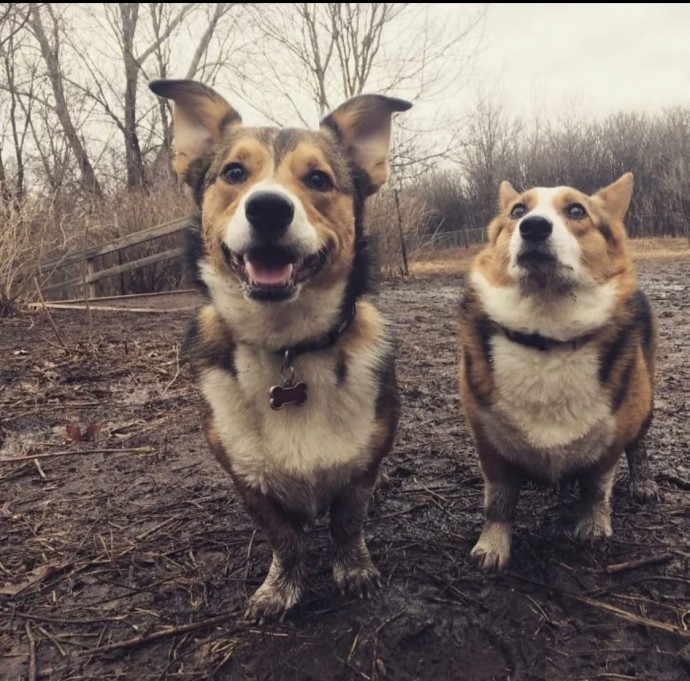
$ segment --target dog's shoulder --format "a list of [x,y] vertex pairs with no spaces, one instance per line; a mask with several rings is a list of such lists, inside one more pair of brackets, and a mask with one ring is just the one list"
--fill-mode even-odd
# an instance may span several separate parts
[[655,316],[647,295],[640,288],[633,288],[620,298],[610,322],[598,337],[598,374],[599,380],[609,393],[612,412],[624,417],[630,406],[630,395],[642,391],[646,394],[647,390],[646,386],[653,386],[658,333]]
[[193,284],[195,288],[207,298],[211,296],[207,285],[202,278],[201,268],[205,255],[205,248],[203,240],[200,213],[197,211],[190,217],[182,234],[182,244],[184,255],[184,269],[186,278]]
[[461,298],[458,311],[459,315],[460,349],[461,362],[460,367],[461,389],[465,395],[465,404],[469,403],[469,397],[478,406],[487,407],[495,401],[495,388],[492,368],[493,362],[492,337],[495,332],[495,326],[486,311],[479,294],[472,285],[468,285]]
[[183,346],[183,355],[191,362],[192,370],[196,374],[205,369],[219,368],[236,378],[237,372],[235,360],[236,344],[232,331],[212,304],[208,304],[202,308],[194,319],[189,323]]

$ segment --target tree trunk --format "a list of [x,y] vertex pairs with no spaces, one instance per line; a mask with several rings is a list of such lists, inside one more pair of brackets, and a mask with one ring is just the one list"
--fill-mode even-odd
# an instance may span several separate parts
[[98,198],[103,196],[101,188],[90,161],[86,150],[80,139],[71,117],[66,99],[59,59],[59,45],[58,28],[56,22],[53,31],[55,44],[51,47],[43,27],[39,5],[33,4],[31,7],[30,24],[32,31],[38,42],[45,62],[55,101],[55,111],[71,150],[74,154],[80,170],[82,188]]
[[12,202],[12,193],[7,181],[6,173],[4,163],[2,157],[2,149],[0,149],[0,197],[2,200],[2,209],[8,209]]
[[121,20],[123,54],[125,70],[124,113],[124,129],[127,179],[127,184],[130,188],[142,186],[145,182],[144,166],[137,132],[136,107],[137,85],[139,70],[139,63],[134,54],[134,42],[138,20],[139,3],[135,3],[119,4]]
[[137,131],[136,108],[136,93],[138,73],[138,69],[135,64],[133,69],[126,67],[126,86],[124,100],[125,111],[124,111],[126,159],[127,182],[129,188],[145,185],[145,176],[144,165]]
[[404,237],[403,224],[398,189],[394,189],[393,194],[396,208],[397,222],[402,262],[401,273],[405,276],[409,276],[409,270],[407,250]]

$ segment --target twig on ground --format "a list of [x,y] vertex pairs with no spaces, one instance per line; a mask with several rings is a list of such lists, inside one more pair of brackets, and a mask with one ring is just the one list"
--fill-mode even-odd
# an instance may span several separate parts
[[361,626],[357,631],[354,638],[347,658],[346,663],[349,665],[352,657],[356,649],[359,638],[359,635],[361,631]]
[[656,565],[668,562],[674,558],[673,553],[664,553],[661,554],[644,558],[608,565],[604,570],[609,574],[614,574],[651,565]]
[[690,490],[690,481],[683,478],[677,475],[668,473],[662,473],[657,474],[656,478],[663,481],[669,482],[684,490]]
[[29,622],[25,622],[25,628],[29,643],[29,654],[28,677],[29,681],[36,681],[37,679],[36,647],[35,640],[32,633]]
[[14,611],[10,614],[14,616],[29,620],[43,622],[47,622],[66,625],[71,624],[76,624],[91,625],[96,623],[109,622],[121,622],[126,620],[127,616],[119,616],[105,617],[90,619],[71,619],[50,617],[48,616],[35,615],[18,611]]
[[27,456],[4,459],[0,459],[0,464],[18,463],[20,462],[68,456],[80,456],[92,454],[141,454],[150,453],[156,451],[154,447],[138,447],[140,448],[110,449],[100,449],[80,451],[65,451],[42,454],[36,454]]
[[404,609],[396,614],[390,617],[382,623],[375,629],[374,628],[373,634],[376,635],[380,633],[384,628],[397,619],[403,615],[407,613],[407,609]]
[[256,534],[256,530],[254,530],[250,539],[249,545],[248,545],[246,562],[244,574],[244,579],[247,580],[249,575],[251,557],[254,539]]
[[41,633],[43,635],[52,642],[62,657],[66,657],[66,652],[60,643],[55,636],[54,636],[43,627],[38,624],[37,628]]
[[[202,630],[224,622],[233,617],[237,617],[240,611],[232,611],[225,614],[202,621],[176,627],[171,627],[154,632],[148,635],[143,635],[119,642],[82,651],[77,653],[80,657],[118,650],[134,648],[178,634]],[[236,627],[231,633],[242,630],[243,627]]]
[[600,601],[586,597],[563,592],[563,594],[575,600],[589,605],[596,608],[613,614],[627,621],[681,636],[681,637],[690,639],[690,631],[684,630],[680,627],[635,614]]
[[40,476],[43,480],[46,480],[47,478],[44,472],[41,467],[40,462],[35,458],[34,457],[33,462]]
[[142,541],[169,524],[180,518],[181,514],[178,513],[168,518],[157,525],[151,528],[136,536],[135,539],[138,541]]
[[166,396],[169,389],[175,382],[179,376],[180,372],[180,358],[179,347],[176,343],[175,347],[176,353],[176,371],[172,379],[166,386],[163,391],[163,396]]

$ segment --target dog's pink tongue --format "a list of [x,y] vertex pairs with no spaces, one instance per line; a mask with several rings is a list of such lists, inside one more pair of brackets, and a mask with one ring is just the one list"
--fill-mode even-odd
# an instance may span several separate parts
[[277,265],[267,265],[247,259],[245,263],[247,272],[249,279],[255,283],[262,285],[277,285],[288,284],[292,276],[293,264]]

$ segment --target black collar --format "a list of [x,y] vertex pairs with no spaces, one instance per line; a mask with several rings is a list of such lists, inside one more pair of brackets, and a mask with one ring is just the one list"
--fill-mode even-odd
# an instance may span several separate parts
[[543,336],[539,334],[528,334],[498,326],[508,340],[524,346],[546,352],[554,348],[561,347],[567,347],[575,351],[580,348],[591,339],[592,334],[588,334],[568,341],[563,341]]
[[274,352],[284,357],[293,358],[304,353],[328,349],[334,345],[351,324],[355,317],[356,313],[356,306],[354,303],[348,310],[337,325],[324,335],[314,340],[305,341],[293,346],[286,346]]

